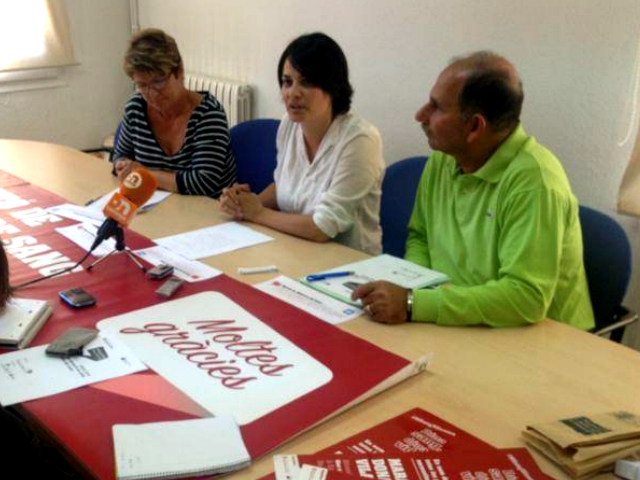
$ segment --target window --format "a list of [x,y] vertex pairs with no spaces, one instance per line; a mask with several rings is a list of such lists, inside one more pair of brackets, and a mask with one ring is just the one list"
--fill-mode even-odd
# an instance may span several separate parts
[[62,83],[58,78],[60,67],[76,63],[71,42],[67,16],[63,0],[20,0],[0,2],[0,91],[7,91],[58,86]]

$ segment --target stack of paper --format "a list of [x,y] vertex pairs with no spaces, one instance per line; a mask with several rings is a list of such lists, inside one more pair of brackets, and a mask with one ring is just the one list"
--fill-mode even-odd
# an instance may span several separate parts
[[640,451],[640,416],[623,411],[562,419],[551,423],[528,426],[523,435],[526,442],[556,463],[574,478],[584,477],[602,470],[612,470],[615,461]]
[[274,475],[269,477],[278,480],[342,480],[363,478],[372,479],[443,480],[457,478],[504,478],[514,480],[550,479],[538,467],[526,449],[497,449],[489,444],[422,409],[416,408],[341,442],[313,455],[274,455]]
[[21,348],[26,347],[44,324],[52,312],[52,308],[47,301],[34,299],[13,298],[7,304],[0,314],[0,346],[7,346]]
[[232,416],[225,415],[219,417],[135,425],[114,425],[113,429],[117,476],[121,480],[147,479],[158,478],[168,479],[204,475],[211,475],[233,471],[249,465],[250,459],[239,429]]

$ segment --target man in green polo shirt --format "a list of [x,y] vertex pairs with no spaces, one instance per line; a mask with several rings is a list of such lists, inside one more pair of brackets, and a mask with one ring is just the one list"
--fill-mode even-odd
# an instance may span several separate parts
[[532,324],[548,317],[583,329],[593,328],[594,321],[583,263],[583,249],[577,202],[561,164],[552,153],[526,134],[519,120],[523,97],[522,85],[514,66],[504,58],[490,52],[478,52],[466,57],[455,59],[440,75],[431,91],[429,102],[415,114],[434,152],[427,163],[420,182],[409,226],[406,260],[449,274],[452,282],[441,288],[409,291],[387,282],[373,282],[356,289],[353,298],[360,298],[373,320],[388,323],[401,323],[406,321],[429,322],[445,325],[484,325],[502,327]]

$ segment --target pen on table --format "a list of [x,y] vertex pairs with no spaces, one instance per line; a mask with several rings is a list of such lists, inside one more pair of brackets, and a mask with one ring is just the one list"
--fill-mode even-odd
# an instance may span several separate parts
[[348,276],[352,275],[356,272],[350,271],[334,271],[336,272],[331,272],[308,275],[305,279],[310,282],[319,281],[327,279]]
[[100,199],[103,196],[100,196],[93,198],[89,200],[85,203],[85,206],[88,206]]

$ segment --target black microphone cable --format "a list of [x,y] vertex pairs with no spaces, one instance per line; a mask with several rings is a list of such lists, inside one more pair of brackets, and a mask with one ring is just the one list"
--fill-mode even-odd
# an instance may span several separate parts
[[20,284],[16,286],[10,286],[10,291],[14,292],[25,287],[39,282],[48,279],[67,273],[73,270],[82,264],[86,260],[93,250],[89,250],[76,264],[70,267],[65,268],[59,271],[53,273],[44,277],[37,278]]

